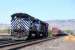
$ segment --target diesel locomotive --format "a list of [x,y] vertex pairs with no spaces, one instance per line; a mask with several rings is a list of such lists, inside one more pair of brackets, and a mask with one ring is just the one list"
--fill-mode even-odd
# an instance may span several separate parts
[[15,13],[11,15],[11,36],[12,36],[18,39],[22,39],[26,40],[27,39],[31,39],[44,38],[48,37],[48,23],[42,21],[31,16],[31,15],[24,13]]

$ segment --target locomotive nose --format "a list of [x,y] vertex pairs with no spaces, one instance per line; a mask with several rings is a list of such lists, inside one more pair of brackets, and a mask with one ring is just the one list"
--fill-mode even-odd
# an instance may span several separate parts
[[17,29],[20,29],[20,27],[21,26],[17,25]]
[[17,28],[15,29],[20,29],[20,24],[21,20],[20,19],[16,19],[16,26]]

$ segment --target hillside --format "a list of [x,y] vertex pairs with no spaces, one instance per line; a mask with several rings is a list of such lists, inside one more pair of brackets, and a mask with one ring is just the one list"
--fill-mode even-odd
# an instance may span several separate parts
[[10,25],[8,24],[0,24],[0,29],[9,29]]
[[49,23],[49,29],[53,28],[51,27],[56,27],[63,30],[75,30],[75,19],[70,19],[72,20],[55,20],[47,21],[45,22]]
[[10,25],[8,24],[0,24],[0,35],[9,35],[11,34],[8,34],[9,32]]

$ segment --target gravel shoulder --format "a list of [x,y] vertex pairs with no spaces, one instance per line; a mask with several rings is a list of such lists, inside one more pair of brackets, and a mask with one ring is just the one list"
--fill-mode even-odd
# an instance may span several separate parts
[[75,50],[75,42],[72,42],[64,41],[64,37],[59,38],[48,41],[39,43],[40,44],[37,44],[30,46],[20,49],[21,50]]

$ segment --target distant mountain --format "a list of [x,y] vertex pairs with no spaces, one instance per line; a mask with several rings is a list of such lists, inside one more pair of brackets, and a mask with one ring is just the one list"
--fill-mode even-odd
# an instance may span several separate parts
[[[45,22],[49,23],[49,29],[53,28],[51,27],[56,27],[63,30],[75,30],[75,19],[71,19],[67,20],[50,20]],[[8,24],[0,24],[0,29],[6,29],[10,28],[10,25]]]
[[75,30],[75,19],[70,19],[72,20],[53,20],[47,21],[45,22],[49,23],[49,29],[53,28],[51,27],[56,27],[63,30]]

